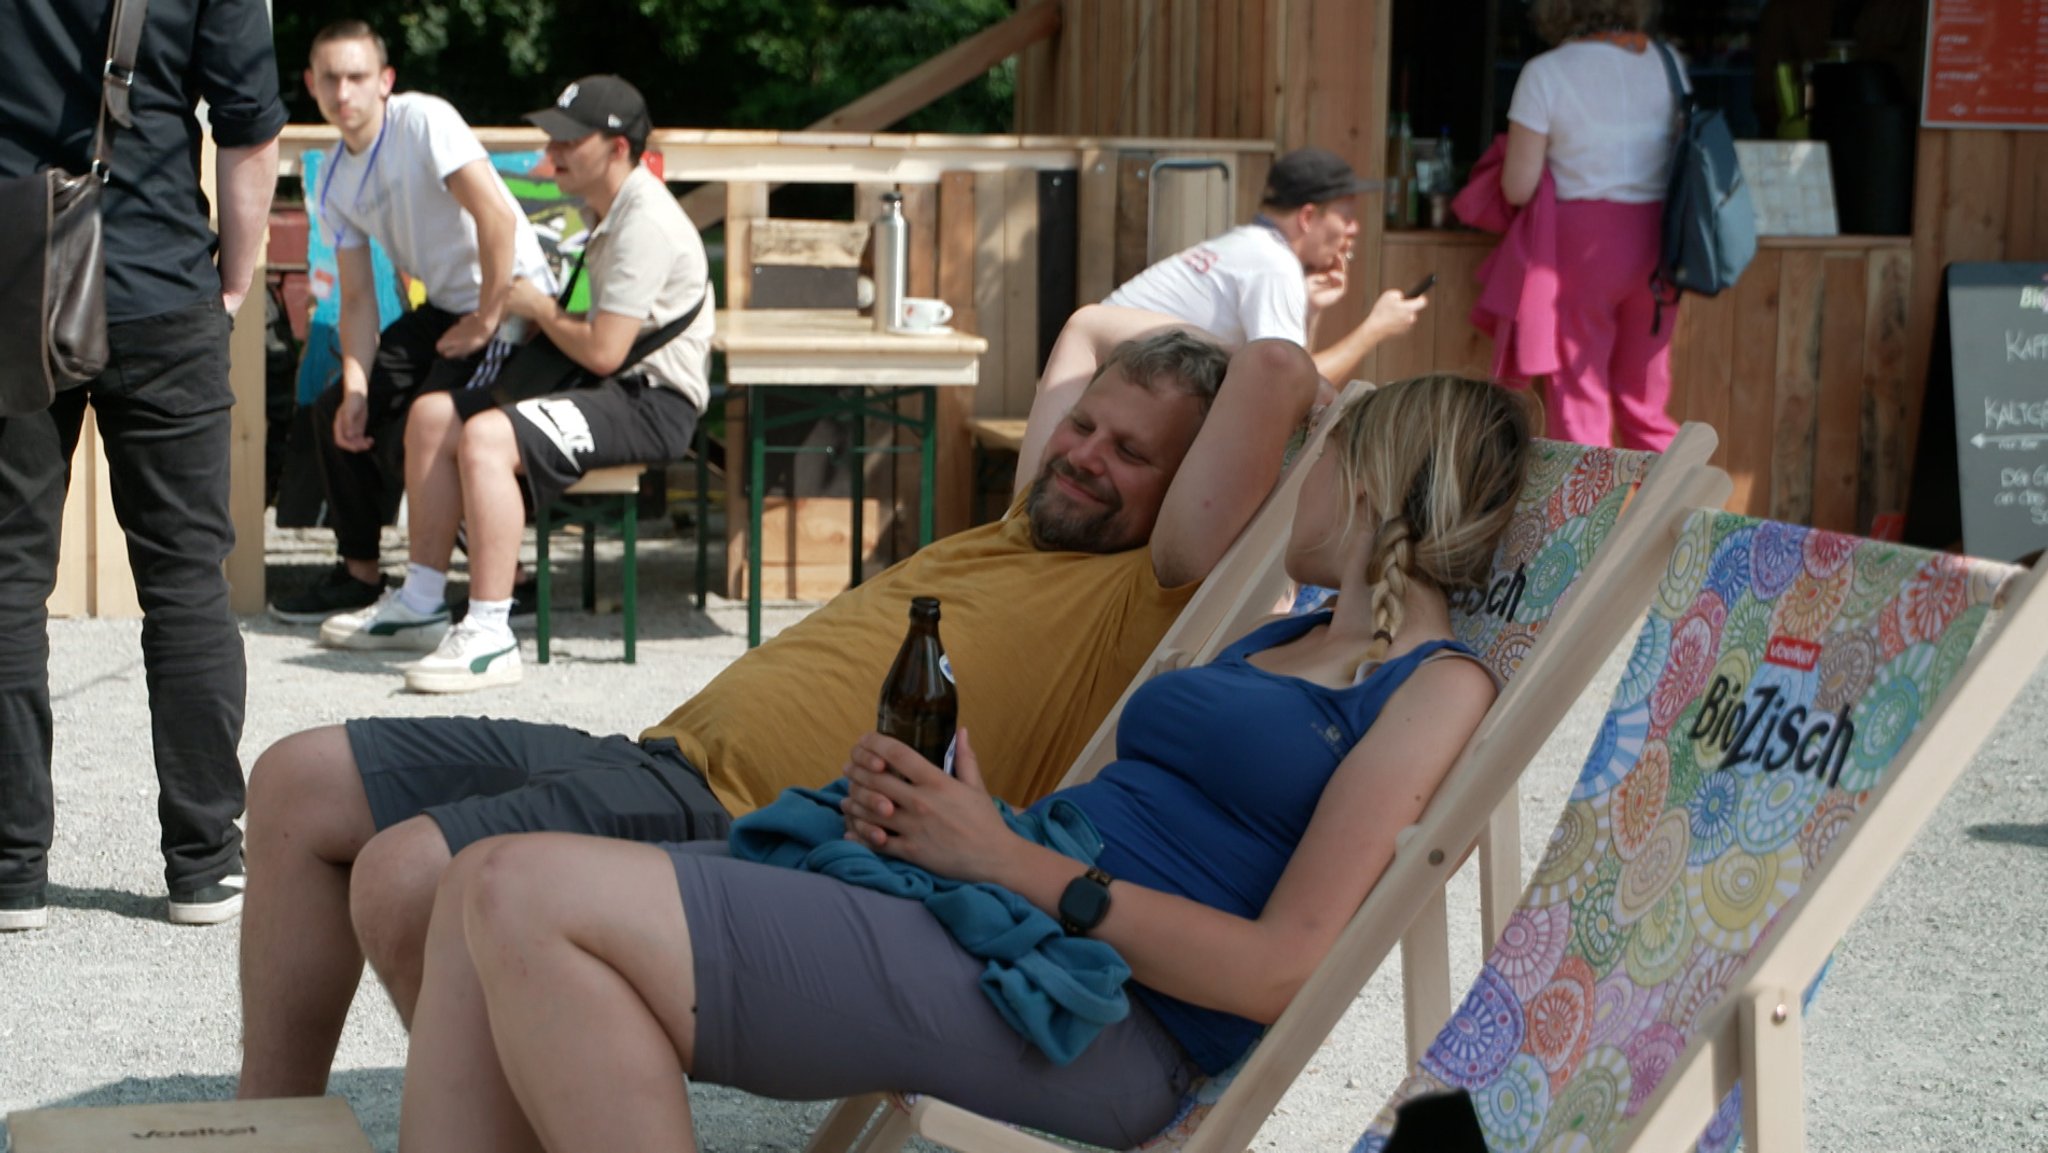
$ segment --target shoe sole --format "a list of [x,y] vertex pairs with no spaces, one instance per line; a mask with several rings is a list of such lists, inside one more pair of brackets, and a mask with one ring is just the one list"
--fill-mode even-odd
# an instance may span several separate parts
[[430,653],[438,647],[447,630],[446,624],[430,629],[419,629],[387,635],[370,634],[359,631],[346,633],[331,632],[323,627],[319,640],[323,647],[355,651],[405,651]]
[[197,926],[215,925],[237,918],[242,911],[243,896],[238,894],[226,900],[201,904],[185,904],[174,900],[169,902],[168,921],[174,925]]
[[461,670],[423,669],[416,667],[406,669],[405,682],[408,690],[419,693],[443,695],[464,693],[519,683],[523,678],[523,663],[506,662],[494,665],[481,674]]
[[315,625],[324,624],[328,619],[346,612],[353,612],[369,606],[352,606],[316,611],[299,611],[285,610],[273,605],[268,607],[268,614],[272,619],[281,623],[301,625]]
[[28,910],[12,910],[0,911],[0,932],[9,932],[39,929],[46,927],[48,916],[47,907]]

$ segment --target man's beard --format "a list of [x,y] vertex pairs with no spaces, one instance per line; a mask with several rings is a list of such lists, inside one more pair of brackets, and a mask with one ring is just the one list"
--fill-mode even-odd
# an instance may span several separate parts
[[1058,471],[1071,482],[1095,494],[1098,488],[1077,476],[1063,458],[1051,460],[1031,486],[1025,508],[1037,546],[1043,549],[1107,554],[1126,550],[1134,546],[1115,522],[1123,504],[1113,490],[1101,494],[1108,503],[1097,512],[1083,512],[1070,500],[1051,493],[1053,472]]

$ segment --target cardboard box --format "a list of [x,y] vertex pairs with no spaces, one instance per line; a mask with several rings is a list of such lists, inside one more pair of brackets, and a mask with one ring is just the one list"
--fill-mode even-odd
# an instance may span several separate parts
[[116,1150],[157,1151],[168,1153],[370,1153],[370,1146],[346,1101],[335,1097],[276,1100],[169,1103],[103,1108],[55,1108],[12,1112],[8,1117],[12,1153],[109,1153]]

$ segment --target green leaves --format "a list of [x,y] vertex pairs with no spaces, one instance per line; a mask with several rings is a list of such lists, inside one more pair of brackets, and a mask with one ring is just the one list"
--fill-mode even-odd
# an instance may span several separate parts
[[[354,15],[370,22],[388,41],[401,89],[433,92],[451,99],[474,125],[515,124],[522,114],[547,102],[562,85],[584,74],[613,71],[633,81],[647,95],[656,125],[800,129],[1012,13],[1010,0],[349,0],[311,0],[275,9],[278,59],[294,121],[318,121],[318,112],[298,81],[313,34],[330,21]],[[981,133],[1007,131],[1012,121],[1015,65],[1007,63],[893,128],[903,130]]]

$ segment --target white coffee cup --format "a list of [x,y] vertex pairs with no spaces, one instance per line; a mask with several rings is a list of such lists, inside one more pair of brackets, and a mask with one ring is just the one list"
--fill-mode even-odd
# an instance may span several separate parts
[[946,301],[934,298],[904,297],[900,327],[913,330],[933,329],[944,325],[953,317],[954,309]]

